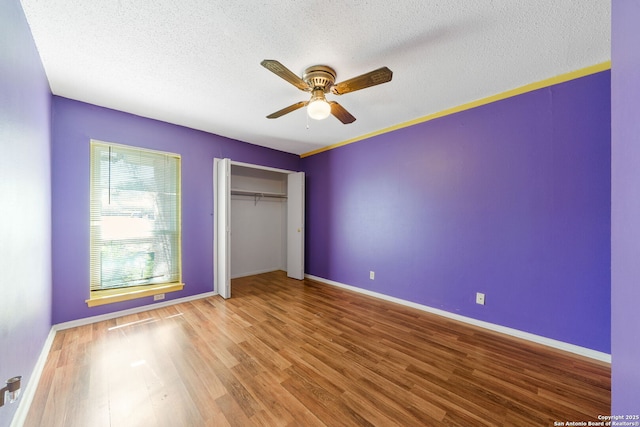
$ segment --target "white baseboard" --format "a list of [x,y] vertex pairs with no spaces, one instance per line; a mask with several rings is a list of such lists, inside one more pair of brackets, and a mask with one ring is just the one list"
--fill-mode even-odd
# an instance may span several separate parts
[[463,316],[420,304],[364,289],[352,286],[307,274],[306,278],[333,286],[342,288],[377,298],[417,309],[490,330],[523,339],[557,349],[569,352],[607,363],[611,363],[611,355],[606,353],[564,342],[503,326]]
[[82,326],[98,322],[128,315],[135,314],[181,303],[217,295],[217,292],[208,292],[192,296],[165,301],[143,306],[134,308],[105,314],[56,324],[52,327],[55,331],[67,329],[75,327]]
[[56,333],[54,329],[51,328],[38,358],[27,383],[23,388],[18,407],[10,425],[12,427],[22,427],[25,422],[32,403],[48,356]]

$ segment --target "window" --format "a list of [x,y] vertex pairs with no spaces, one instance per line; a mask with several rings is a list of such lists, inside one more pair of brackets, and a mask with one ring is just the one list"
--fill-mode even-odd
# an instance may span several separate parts
[[181,276],[181,222],[180,155],[105,143],[91,140],[90,247],[90,299],[86,301],[89,306],[99,305],[173,291],[182,289]]

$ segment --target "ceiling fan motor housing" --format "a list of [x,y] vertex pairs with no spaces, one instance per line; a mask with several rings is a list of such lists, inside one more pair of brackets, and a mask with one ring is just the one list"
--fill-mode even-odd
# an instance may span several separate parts
[[311,91],[318,89],[322,89],[323,93],[327,93],[335,82],[336,76],[336,72],[330,67],[323,65],[314,65],[306,69],[303,75],[303,79],[309,86]]

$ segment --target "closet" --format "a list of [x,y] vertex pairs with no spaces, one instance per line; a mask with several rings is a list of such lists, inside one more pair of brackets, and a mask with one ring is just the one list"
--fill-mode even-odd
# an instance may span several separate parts
[[286,270],[289,277],[300,279],[304,276],[303,254],[304,198],[304,173],[271,168],[231,161],[227,159],[214,159],[214,290],[226,299],[231,296],[231,279],[276,270]]

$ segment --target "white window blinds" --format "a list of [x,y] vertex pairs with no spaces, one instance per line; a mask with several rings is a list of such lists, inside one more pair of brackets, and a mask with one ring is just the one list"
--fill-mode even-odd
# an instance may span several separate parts
[[177,282],[181,281],[181,226],[180,159],[179,155],[91,141],[90,262],[90,287],[92,291],[152,284]]

